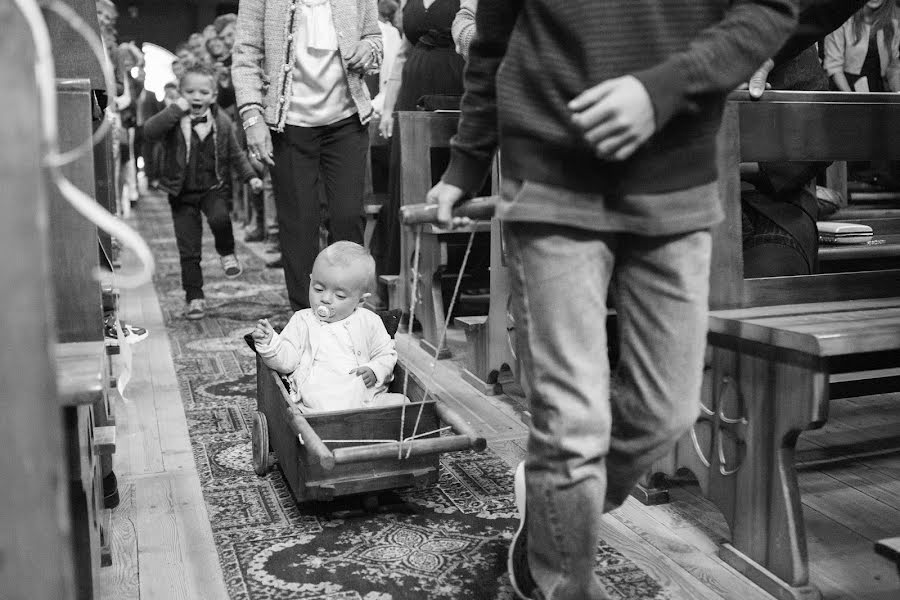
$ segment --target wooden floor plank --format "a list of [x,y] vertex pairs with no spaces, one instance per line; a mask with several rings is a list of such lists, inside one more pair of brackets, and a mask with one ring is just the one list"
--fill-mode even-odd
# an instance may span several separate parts
[[613,546],[655,580],[668,592],[670,598],[688,600],[716,600],[722,597],[708,588],[664,553],[655,548],[613,515],[609,514],[603,517],[601,529],[601,538]]
[[134,505],[134,483],[122,481],[119,486],[120,504],[112,510],[111,529],[111,541],[112,565],[101,569],[99,575],[98,600],[121,600],[139,597],[139,581],[137,543],[134,521],[135,512]]
[[[703,586],[723,598],[737,597],[748,600],[771,600],[770,595],[745,578],[716,556],[716,546],[709,543],[709,538],[701,529],[691,526],[670,528],[647,516],[649,512],[643,509],[657,507],[643,507],[633,499],[629,499],[624,505],[610,515],[617,519],[695,578]],[[698,540],[699,544],[691,543]]]
[[207,512],[196,473],[166,473],[140,477],[135,480],[135,524],[139,545],[140,575],[140,596],[142,600],[158,599],[181,600],[220,600],[227,597],[223,575],[215,548]]

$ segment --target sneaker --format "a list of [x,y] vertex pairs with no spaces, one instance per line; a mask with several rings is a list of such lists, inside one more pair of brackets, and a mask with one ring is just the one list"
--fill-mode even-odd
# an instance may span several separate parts
[[221,265],[227,278],[235,278],[241,275],[242,271],[242,268],[235,254],[230,254],[221,257]]
[[190,320],[198,320],[205,317],[205,304],[204,299],[194,299],[189,302],[185,313],[185,317]]
[[125,323],[121,324],[123,331],[125,337],[125,341],[130,344],[135,344],[144,340],[149,336],[149,332],[147,328],[137,326]]
[[516,504],[520,519],[520,523],[511,543],[508,555],[508,570],[511,584],[518,600],[530,600],[534,598],[537,587],[531,573],[527,558],[527,542],[528,538],[526,524],[526,503],[525,464],[523,460],[516,468],[514,479],[514,489]]

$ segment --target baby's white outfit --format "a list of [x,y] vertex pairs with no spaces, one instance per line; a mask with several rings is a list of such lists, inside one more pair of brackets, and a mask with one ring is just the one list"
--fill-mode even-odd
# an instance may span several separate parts
[[[269,344],[256,346],[266,365],[280,373],[289,373],[293,389],[297,391],[302,408],[314,411],[336,411],[403,402],[403,395],[386,393],[397,358],[394,342],[387,333],[380,317],[368,309],[358,308],[348,318],[332,323],[322,322],[311,309],[297,311],[280,334],[275,334]],[[373,387],[367,389],[361,377],[350,373],[360,367],[369,367],[375,375],[377,381]]]

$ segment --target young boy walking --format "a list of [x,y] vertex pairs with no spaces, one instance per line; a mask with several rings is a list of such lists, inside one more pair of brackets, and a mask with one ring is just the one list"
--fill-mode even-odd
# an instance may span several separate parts
[[[520,357],[529,388],[532,422],[524,469],[517,470],[517,490],[527,490],[519,505],[523,523],[509,551],[511,578],[518,597],[550,600],[607,598],[593,571],[602,513],[620,505],[653,460],[662,454],[693,424],[698,414],[706,329],[711,239],[709,229],[721,219],[716,180],[715,140],[726,95],[778,50],[796,26],[796,5],[792,0],[479,0],[475,38],[470,47],[461,117],[450,165],[428,199],[439,204],[441,222],[449,224],[452,205],[481,188],[499,141],[503,185],[498,215],[504,222]],[[611,397],[606,332],[606,298],[613,281],[621,345],[615,394]]]
[[145,123],[145,133],[148,140],[162,140],[162,154],[159,167],[160,175],[158,188],[168,193],[181,265],[182,285],[186,295],[186,318],[196,320],[205,317],[203,278],[201,267],[202,229],[201,213],[206,216],[226,277],[238,277],[243,270],[234,252],[235,246],[228,204],[231,194],[231,168],[258,193],[264,187],[237,142],[231,119],[215,104],[217,89],[216,74],[210,67],[198,65],[187,68],[179,81],[180,98]]

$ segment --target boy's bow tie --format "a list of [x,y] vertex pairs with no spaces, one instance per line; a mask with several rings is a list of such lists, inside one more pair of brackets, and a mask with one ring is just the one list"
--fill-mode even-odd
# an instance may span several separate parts
[[202,123],[206,123],[208,119],[206,115],[204,115],[204,116],[191,118],[191,125],[192,127]]

